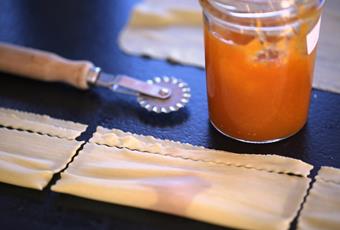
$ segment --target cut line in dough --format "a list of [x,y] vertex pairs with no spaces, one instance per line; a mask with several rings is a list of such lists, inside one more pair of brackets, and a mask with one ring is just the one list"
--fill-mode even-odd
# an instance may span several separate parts
[[74,139],[87,129],[87,125],[82,124],[53,118],[46,115],[42,115],[26,112],[10,109],[0,108],[0,125],[7,127],[10,127],[15,129],[19,129],[31,131],[58,137],[70,139]]
[[303,230],[315,230],[332,229],[336,230],[340,229],[340,169],[329,167],[321,167],[316,178],[316,180],[311,189],[304,204],[298,220],[298,229]]
[[83,142],[42,135],[25,131],[10,130],[5,128],[0,128],[0,181],[6,183],[41,190],[46,186],[51,179],[54,173],[61,171],[71,160],[74,155]]
[[52,187],[53,191],[64,193],[101,201],[141,208],[173,214],[224,226],[246,229],[288,229],[290,223],[296,215],[311,179],[307,178],[231,166],[209,164],[161,155],[88,143],[84,147],[79,154],[69,166],[66,171],[61,174],[61,179]]
[[265,155],[257,154],[241,154],[224,151],[208,149],[198,146],[167,140],[158,139],[151,136],[145,136],[131,133],[116,129],[108,129],[98,126],[96,131],[89,142],[94,143],[116,147],[125,148],[158,154],[187,159],[195,161],[200,161],[208,163],[228,165],[250,168],[272,172],[281,173],[287,173],[304,176],[304,177],[308,176],[313,166],[302,161],[291,158],[270,154]]

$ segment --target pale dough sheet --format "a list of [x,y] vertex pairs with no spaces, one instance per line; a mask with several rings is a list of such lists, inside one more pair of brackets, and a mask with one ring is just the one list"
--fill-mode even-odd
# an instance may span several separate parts
[[288,229],[290,223],[296,214],[299,208],[310,182],[309,178],[269,172],[252,169],[195,161],[156,154],[128,150],[89,143],[84,148],[61,176],[60,180],[51,189],[55,191],[107,202],[148,209],[173,214],[220,225],[244,229]]
[[79,136],[82,132],[86,130],[87,126],[83,124],[52,118],[46,115],[42,115],[20,111],[9,109],[4,108],[0,108],[0,125],[7,127],[11,127],[17,129],[21,129],[59,137],[64,138],[70,139],[74,139]]
[[89,142],[111,146],[129,148],[129,149],[174,156],[178,158],[188,158],[197,161],[209,162],[226,165],[230,165],[256,169],[261,170],[277,172],[289,173],[306,176],[308,175],[313,166],[302,161],[286,157],[276,155],[244,154],[240,154],[203,148],[198,146],[193,146],[189,144],[185,144],[168,140],[157,139],[151,136],[145,136],[122,131],[117,129],[107,129],[99,126]]
[[0,128],[0,181],[5,183],[42,190],[48,183],[54,174],[62,170],[70,160],[82,143],[74,140],[70,140],[27,132],[25,131],[9,130],[5,128]]
[[[136,5],[132,10],[128,24],[122,31],[119,37],[118,42],[121,49],[127,53],[135,55],[147,55],[154,58],[161,59],[169,59],[176,62],[200,67],[204,67],[204,43],[202,25],[202,15],[198,0],[175,1],[171,0],[144,0]],[[339,76],[340,68],[339,62],[340,58],[340,29],[339,25],[340,9],[340,1],[336,0],[328,0],[326,4],[322,19],[317,62],[316,65],[313,87],[333,92],[340,93],[340,80]]]
[[303,206],[303,208],[298,221],[298,229],[305,230],[340,230],[340,169],[337,169],[329,167],[321,167],[316,178],[316,181],[313,185],[310,191],[306,201]]
[[340,0],[327,0],[326,2],[324,11],[322,16],[320,32],[319,47],[317,51],[317,55],[316,66],[313,85],[315,88],[329,91],[337,93],[340,93],[340,75],[339,77],[340,69],[340,13]]
[[134,7],[128,26],[124,28],[119,37],[118,41],[121,49],[130,54],[139,55],[146,55],[160,59],[167,59],[184,64],[192,65],[200,67],[204,67],[204,58],[202,26],[202,15],[198,0],[175,1],[171,0],[145,0]]

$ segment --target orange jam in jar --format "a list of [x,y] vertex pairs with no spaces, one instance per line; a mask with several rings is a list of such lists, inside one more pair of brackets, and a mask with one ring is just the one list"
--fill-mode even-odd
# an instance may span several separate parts
[[265,143],[277,141],[288,137],[299,131],[306,123],[309,107],[317,42],[320,23],[320,13],[324,1],[309,0],[303,1],[281,0],[200,0],[204,14],[204,26],[206,71],[209,112],[210,119],[214,127],[227,136],[242,141],[256,143]]

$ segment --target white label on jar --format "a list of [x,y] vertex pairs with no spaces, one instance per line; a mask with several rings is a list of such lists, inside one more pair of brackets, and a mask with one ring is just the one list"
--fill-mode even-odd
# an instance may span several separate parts
[[308,55],[312,52],[317,44],[319,37],[320,25],[321,21],[321,17],[320,17],[317,23],[312,30],[308,33],[306,38],[307,46],[307,51]]

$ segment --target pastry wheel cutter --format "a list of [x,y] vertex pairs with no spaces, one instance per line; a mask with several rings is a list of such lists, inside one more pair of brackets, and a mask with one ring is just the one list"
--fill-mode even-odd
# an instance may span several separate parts
[[135,95],[140,105],[149,111],[160,113],[167,113],[175,111],[183,107],[188,103],[191,96],[190,89],[186,83],[174,77],[157,77],[151,80],[143,81],[124,75],[114,75],[102,72],[100,68],[88,61],[75,61],[66,59],[53,53],[19,46],[6,43],[0,42],[0,71],[6,72],[38,80],[63,82],[81,89],[87,89],[94,86],[106,87],[116,92]]

